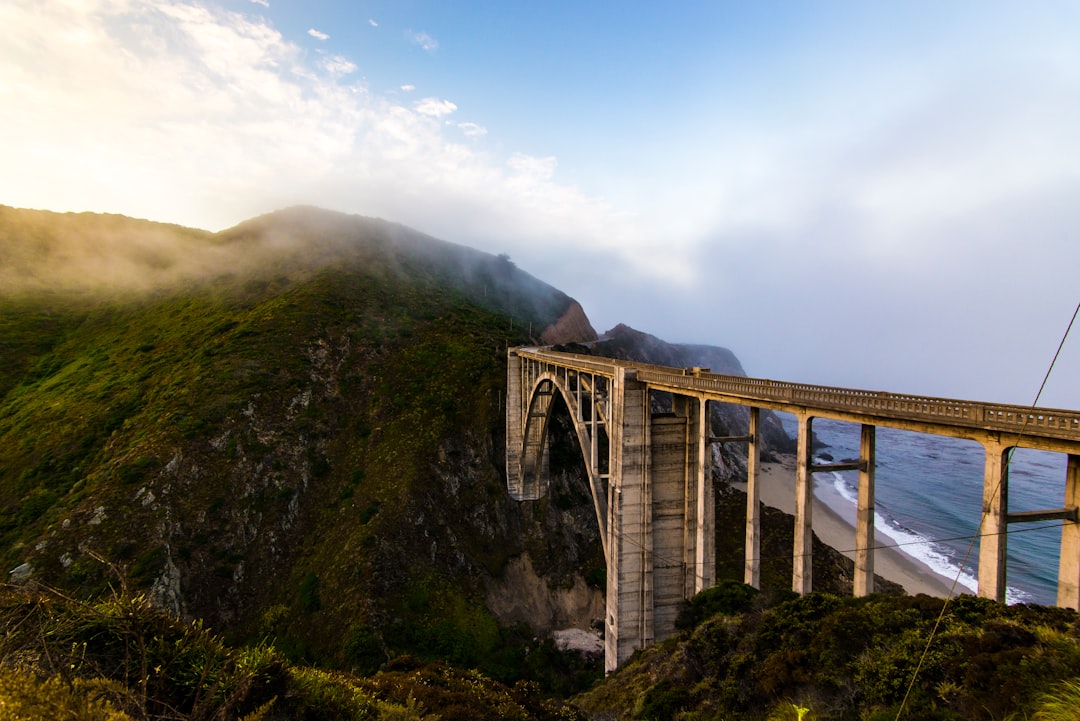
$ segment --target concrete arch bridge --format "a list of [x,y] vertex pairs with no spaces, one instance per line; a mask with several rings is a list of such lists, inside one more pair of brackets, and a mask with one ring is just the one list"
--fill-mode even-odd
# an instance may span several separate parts
[[[583,455],[607,564],[605,650],[607,671],[613,670],[637,650],[673,634],[680,603],[715,583],[714,511],[708,445],[719,442],[748,443],[745,583],[759,586],[759,417],[761,408],[795,414],[798,424],[792,590],[802,594],[812,591],[812,472],[828,470],[859,470],[854,593],[861,596],[873,591],[875,428],[879,426],[973,440],[985,447],[982,537],[978,565],[978,595],[1004,601],[1007,525],[1028,521],[1058,519],[1063,521],[1057,604],[1080,610],[1080,413],[790,383],[709,373],[706,369],[680,369],[557,352],[540,348],[515,348],[508,352],[508,385],[506,409],[508,490],[515,500],[535,500],[545,496],[548,486],[548,424],[555,395],[561,395],[569,410]],[[1016,446],[1068,454],[1065,495],[1060,508],[1021,513],[1008,513],[1007,453]],[[811,452],[812,424],[816,417],[862,424],[860,460],[849,463],[814,465]],[[709,401],[749,406],[749,429],[744,437],[711,437],[706,409]],[[653,390],[672,394],[672,413],[652,413],[648,397]]]

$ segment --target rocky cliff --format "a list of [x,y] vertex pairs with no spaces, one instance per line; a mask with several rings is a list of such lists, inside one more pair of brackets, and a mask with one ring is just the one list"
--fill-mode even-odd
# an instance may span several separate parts
[[594,341],[598,338],[596,333],[579,303],[573,300],[564,313],[552,324],[543,329],[540,338],[543,345],[553,345],[569,343]]

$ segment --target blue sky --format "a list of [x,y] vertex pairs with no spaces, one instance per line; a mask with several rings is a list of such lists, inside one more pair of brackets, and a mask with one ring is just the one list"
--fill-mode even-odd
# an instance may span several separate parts
[[[395,220],[441,238],[500,254],[579,299],[601,332],[621,321],[673,341],[721,344],[735,351],[751,376],[1024,404],[1031,402],[1080,296],[1080,5],[1073,2],[548,2],[193,0],[1,0],[0,70],[0,203],[22,207],[114,212],[218,230],[260,213],[300,203]],[[1080,335],[1077,328],[1050,380],[1042,405],[1080,408]]]

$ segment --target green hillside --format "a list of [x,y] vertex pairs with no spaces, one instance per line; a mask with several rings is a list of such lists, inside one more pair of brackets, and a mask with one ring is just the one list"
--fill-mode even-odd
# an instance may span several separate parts
[[[69,287],[11,289],[0,301],[4,362],[0,371],[0,553],[13,581],[42,583],[93,597],[122,581],[182,618],[200,619],[236,641],[271,639],[292,658],[370,671],[402,652],[518,676],[531,635],[501,627],[483,605],[484,588],[531,542],[544,557],[546,501],[525,509],[507,500],[502,468],[506,347],[529,342],[570,307],[570,298],[516,269],[510,260],[443,243],[389,223],[295,208],[252,221],[213,237],[153,226],[161,255],[172,231],[187,254],[203,244],[222,265],[215,274],[178,254],[154,291],[86,279]],[[92,247],[65,253],[72,217],[7,210],[4,246],[34,243],[36,264],[55,262],[67,276],[70,257],[94,256]],[[596,531],[579,552],[548,559],[546,570],[561,580],[598,566]],[[94,244],[95,215],[77,242]],[[176,267],[183,262],[204,272],[196,277]],[[142,269],[151,276],[163,266],[153,262]]]
[[945,608],[942,598],[875,596],[857,599],[818,593],[796,598],[791,594],[759,594],[743,584],[727,583],[699,595],[684,620],[693,627],[683,635],[636,655],[625,667],[573,701],[595,719],[728,719],[746,721],[894,721],[901,718],[934,721],[1029,719],[1036,721],[1061,721],[1080,718],[1080,617],[1072,610],[1031,606],[1007,606],[972,596],[955,597]]

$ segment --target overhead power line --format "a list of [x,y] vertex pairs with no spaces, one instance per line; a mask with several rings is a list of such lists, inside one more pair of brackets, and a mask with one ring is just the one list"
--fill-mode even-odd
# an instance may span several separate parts
[[[975,539],[972,538],[956,576],[928,639],[922,655],[913,673],[895,717],[895,721],[899,721],[927,656],[950,601],[954,594],[962,570],[966,565],[973,549]],[[1080,311],[1080,301],[1076,307],[1048,367],[1038,391],[1031,405],[1032,412],[1038,405],[1039,400]],[[999,477],[991,497],[996,497],[1007,475],[1016,448],[1025,432],[1032,413],[1025,414],[1024,423],[1017,435],[1015,444],[1009,449]],[[979,529],[980,533],[989,513],[989,509],[984,509],[980,519]]]

